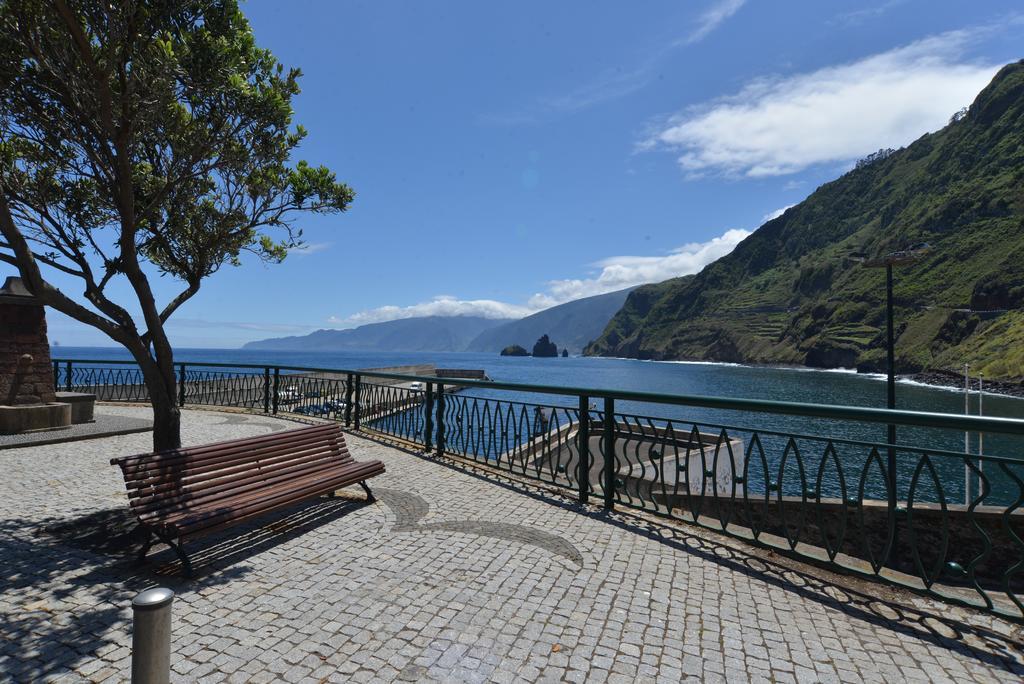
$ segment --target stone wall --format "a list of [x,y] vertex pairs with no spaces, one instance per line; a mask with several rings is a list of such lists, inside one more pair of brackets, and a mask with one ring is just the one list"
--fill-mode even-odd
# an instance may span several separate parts
[[[1017,593],[1024,591],[1024,575],[1011,571],[1022,560],[1019,540],[1024,534],[1024,511],[1016,510],[1007,515],[1007,509],[1001,506],[979,506],[970,514],[963,505],[948,505],[944,511],[938,504],[915,503],[911,515],[902,509],[896,518],[895,543],[884,567],[918,577],[922,570],[931,577],[940,576],[944,584],[969,586],[967,576],[951,570],[947,563],[952,562],[965,570],[974,562],[975,578],[981,587],[992,590],[1005,588],[1004,582]],[[865,500],[862,506],[845,506],[838,499],[807,500],[795,497],[773,495],[767,507],[763,499],[751,494],[749,506],[741,499],[707,497],[655,492],[650,497],[663,506],[669,505],[685,518],[697,511],[706,525],[725,518],[733,531],[754,526],[781,541],[788,532],[806,545],[824,549],[832,547],[842,538],[838,553],[866,562],[884,557],[890,534],[888,506],[884,501]]]
[[482,380],[487,379],[486,372],[481,369],[442,369],[438,368],[435,372],[436,377],[441,378],[466,379],[478,379]]
[[16,303],[5,297],[0,303],[0,404],[15,405],[55,401],[53,375],[44,310],[41,305]]

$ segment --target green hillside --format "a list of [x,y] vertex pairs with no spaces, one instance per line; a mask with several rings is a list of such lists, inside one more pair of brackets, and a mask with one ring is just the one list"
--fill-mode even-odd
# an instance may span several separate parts
[[900,372],[959,367],[966,361],[991,378],[1018,379],[1024,376],[1024,61],[1004,67],[966,112],[943,129],[890,154],[878,154],[758,229],[730,254],[705,268],[700,274],[634,290],[598,340],[587,348],[587,354],[660,359],[692,359],[878,369],[884,364],[885,270],[863,268],[861,260],[925,242],[932,248],[919,262],[896,270],[897,365]]

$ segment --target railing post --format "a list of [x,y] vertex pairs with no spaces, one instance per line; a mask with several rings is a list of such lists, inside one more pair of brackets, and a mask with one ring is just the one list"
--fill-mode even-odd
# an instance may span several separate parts
[[53,369],[53,375],[54,373],[53,380],[55,389],[60,386],[59,377],[59,361],[52,361]]
[[263,403],[264,407],[264,413],[269,413],[270,411],[271,394],[270,373],[270,367],[264,367],[264,399]]
[[361,398],[361,374],[355,374],[354,403],[354,416],[353,418],[355,430],[360,430],[361,410],[360,411],[361,405],[360,406]]
[[[893,268],[891,264],[886,264],[887,306],[887,409],[892,410],[896,409],[895,376],[893,288]],[[896,510],[898,503],[897,480],[897,458],[896,451],[897,429],[895,424],[889,422],[887,429],[888,452],[887,457],[888,479],[888,504],[890,516],[895,517]]]
[[178,403],[180,407],[185,405],[186,391],[186,365],[182,362],[179,366],[178,391]]
[[275,366],[273,376],[272,410],[272,414],[276,415],[278,413],[280,394],[280,368]]
[[614,398],[607,397],[604,401],[603,452],[604,462],[604,508],[611,511],[614,507],[615,493],[615,433]]
[[131,676],[131,684],[167,684],[170,679],[170,647],[172,627],[171,615],[174,592],[166,588],[153,588],[139,594],[132,600],[133,618]]
[[65,391],[70,392],[72,391],[72,361],[68,360],[66,363],[65,371],[66,375],[65,380]]
[[354,377],[353,373],[348,373],[346,382],[345,397],[344,423],[347,428],[351,425],[352,415],[352,408]]
[[444,392],[444,384],[439,382],[437,387],[436,408],[436,456],[440,457],[444,455],[445,441],[444,410],[445,397]]
[[424,408],[424,451],[428,453],[431,451],[433,440],[433,415],[434,393],[433,389],[434,383],[427,381]]
[[589,481],[590,465],[589,442],[590,438],[589,425],[589,398],[582,394],[579,398],[579,418],[578,441],[579,462],[578,473],[579,501],[582,506],[588,503],[590,485]]

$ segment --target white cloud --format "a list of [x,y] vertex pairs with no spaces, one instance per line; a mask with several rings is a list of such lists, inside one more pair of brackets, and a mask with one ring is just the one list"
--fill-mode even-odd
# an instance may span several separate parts
[[543,303],[554,304],[622,289],[640,284],[659,282],[672,278],[696,273],[712,262],[732,251],[737,244],[751,234],[751,230],[731,229],[706,242],[688,244],[673,250],[670,254],[662,256],[618,256],[605,259],[595,264],[602,269],[594,278],[557,280],[549,283],[549,293],[535,295],[531,300],[535,305]]
[[644,87],[649,83],[654,68],[662,55],[658,55],[635,68],[630,70],[614,69],[607,71],[594,80],[563,95],[547,98],[541,101],[541,108],[555,112],[575,112],[611,100],[619,99]]
[[610,100],[621,98],[642,88],[650,82],[658,65],[675,50],[684,45],[696,43],[702,40],[738,11],[745,4],[746,0],[714,0],[711,6],[698,17],[696,28],[682,40],[678,39],[651,54],[641,63],[633,69],[616,68],[605,72],[594,81],[560,96],[544,100],[544,106],[555,111],[576,111]]
[[669,120],[640,145],[642,149],[663,148],[679,152],[679,164],[689,176],[697,177],[710,173],[756,177],[794,173],[816,164],[847,162],[882,148],[904,146],[928,131],[945,126],[951,114],[970,102],[990,80],[999,66],[966,61],[961,57],[968,45],[993,32],[989,27],[944,33],[854,62],[782,78],[763,78],[747,84],[738,94],[691,108]]
[[349,327],[400,319],[428,316],[478,316],[491,319],[520,318],[535,312],[535,309],[487,299],[473,300],[460,300],[452,296],[440,295],[428,301],[404,307],[389,305],[357,313],[346,318],[331,316],[327,322],[342,327]]
[[836,24],[846,26],[858,26],[865,22],[879,17],[887,13],[891,10],[901,5],[905,4],[906,0],[889,0],[878,5],[868,7],[852,11],[841,13],[827,23],[835,25]]
[[699,42],[718,27],[722,23],[732,16],[745,4],[746,0],[716,0],[700,17],[697,26],[687,38],[685,42],[689,44]]
[[288,250],[288,254],[295,254],[300,256],[312,254],[327,250],[332,246],[332,243],[326,242],[321,242],[319,243],[304,243],[297,247],[292,248]]
[[686,244],[662,256],[617,256],[604,259],[594,265],[600,269],[592,278],[549,281],[547,292],[534,294],[523,306],[492,300],[461,300],[451,296],[438,296],[428,301],[408,306],[385,306],[358,313],[348,317],[330,317],[327,322],[341,328],[399,319],[424,316],[480,316],[494,319],[523,317],[558,304],[581,298],[619,290],[641,284],[659,282],[672,278],[695,273],[729,252],[752,232],[740,229],[730,229],[706,242]]
[[[238,330],[255,332],[303,334],[315,330],[319,326],[295,323],[267,322],[255,322],[220,320],[215,320],[177,316],[172,316],[166,323],[167,328],[171,331],[176,333],[181,330],[205,329],[218,330]],[[86,329],[93,330],[75,319],[55,309],[47,309],[49,328],[76,331]],[[140,329],[145,329],[145,322],[141,316],[134,316],[136,324]]]
[[789,209],[796,205],[794,204],[790,204],[773,211],[766,214],[762,217],[762,224],[772,220],[781,216]]
[[256,331],[280,333],[304,333],[316,329],[316,326],[301,324],[263,322],[249,322],[227,321],[172,317],[167,323],[168,328],[219,329],[232,329],[250,331]]
[[540,98],[531,105],[517,111],[487,114],[480,117],[481,122],[497,125],[512,125],[536,123],[547,116],[574,113],[610,101],[625,97],[647,86],[654,78],[665,59],[682,47],[699,42],[735,13],[745,4],[746,0],[714,0],[710,7],[698,17],[695,28],[686,36],[663,43],[640,56],[632,66],[617,65],[599,74],[588,82],[555,95]]

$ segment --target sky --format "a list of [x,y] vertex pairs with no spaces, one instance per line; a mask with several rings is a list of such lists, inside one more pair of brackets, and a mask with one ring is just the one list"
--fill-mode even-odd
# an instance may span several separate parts
[[[247,341],[420,315],[522,316],[564,301],[692,273],[727,253],[757,227],[880,148],[899,147],[942,126],[980,91],[1002,64],[1023,58],[1024,10],[1018,2],[915,0],[829,1],[706,0],[629,3],[605,1],[487,3],[297,0],[251,0],[243,4],[257,39],[286,65],[303,69],[294,119],[310,131],[296,157],[328,166],[356,190],[356,200],[345,214],[297,218],[308,243],[277,266],[251,261],[216,272],[167,325],[178,347],[236,347]],[[101,333],[50,311],[50,338],[64,345],[113,345]],[[156,290],[164,301],[177,291],[170,278],[157,278]],[[82,288],[67,278],[53,277],[62,289],[77,296]],[[130,292],[119,282],[111,294],[125,302]]]

